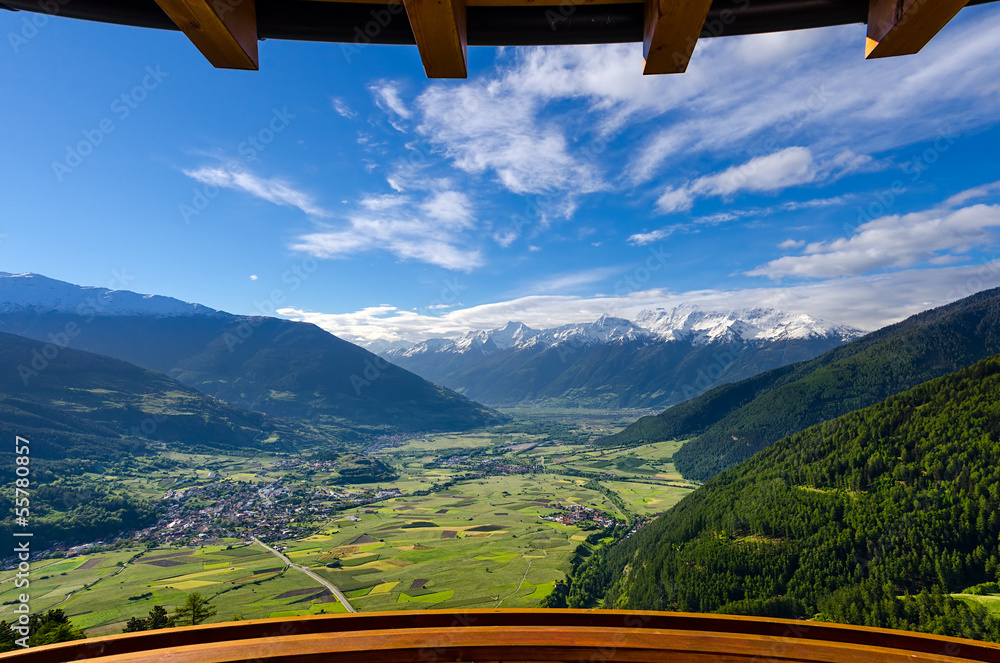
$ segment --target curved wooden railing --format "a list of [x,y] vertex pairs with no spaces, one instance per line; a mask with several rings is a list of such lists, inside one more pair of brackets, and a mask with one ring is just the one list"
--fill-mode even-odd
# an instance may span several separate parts
[[0,654],[0,660],[21,663],[51,663],[85,659],[106,663],[352,662],[375,663],[454,661],[502,661],[506,662],[597,661],[696,663],[810,663],[874,663],[990,661],[1000,663],[1000,646],[981,642],[898,631],[835,624],[759,618],[655,612],[564,610],[472,610],[463,612],[433,611],[386,612],[245,621],[103,637]]

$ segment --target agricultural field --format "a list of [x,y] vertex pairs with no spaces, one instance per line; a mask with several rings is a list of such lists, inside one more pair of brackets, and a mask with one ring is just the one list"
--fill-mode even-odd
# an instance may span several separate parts
[[[670,461],[680,443],[657,443],[625,450],[592,448],[584,431],[608,432],[608,422],[599,419],[570,428],[550,426],[542,433],[507,428],[476,433],[412,436],[373,446],[369,452],[399,474],[395,480],[343,486],[328,484],[330,473],[289,463],[289,456],[239,456],[163,453],[158,468],[124,468],[110,479],[151,500],[228,480],[254,483],[263,488],[279,480],[294,494],[382,491],[389,497],[367,504],[350,506],[313,522],[299,538],[264,539],[295,565],[304,565],[344,593],[356,611],[456,608],[535,607],[568,572],[578,548],[595,529],[593,523],[561,524],[541,517],[566,513],[575,505],[598,510],[621,522],[662,513],[697,486],[680,478]],[[324,585],[261,546],[247,541],[249,535],[207,545],[123,549],[32,563],[31,604],[35,613],[58,607],[90,635],[120,632],[130,617],[145,617],[154,604],[173,610],[192,592],[198,592],[218,610],[212,621],[339,612],[346,610]],[[0,572],[0,604],[14,603],[13,571]],[[568,431],[567,440],[551,432]]]
[[[554,503],[590,505],[614,514],[615,509],[602,494],[581,487],[583,480],[572,481],[550,475],[492,477],[464,483],[444,492],[418,497],[397,498],[351,511],[311,537],[274,544],[296,564],[308,566],[346,593],[356,611],[461,607],[528,607],[536,605],[569,570],[575,547],[585,538],[580,528],[542,520],[539,516],[555,512]],[[292,616],[345,611],[328,590],[261,547],[237,542],[223,545],[159,549],[131,549],[78,556],[63,560],[44,560],[32,565],[31,598],[34,612],[60,607],[90,635],[120,632],[128,618],[145,616],[156,603],[170,609],[181,604],[188,593],[198,591],[219,610],[215,620]],[[0,603],[12,604],[20,591],[13,587],[13,571],[0,575]]]

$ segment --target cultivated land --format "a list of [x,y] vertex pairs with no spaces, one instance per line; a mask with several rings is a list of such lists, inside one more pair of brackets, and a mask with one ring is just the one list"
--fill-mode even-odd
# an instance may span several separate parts
[[[296,512],[293,534],[260,539],[338,587],[357,611],[446,608],[534,607],[571,570],[574,556],[593,547],[584,540],[604,529],[577,514],[603,514],[620,522],[638,523],[669,508],[696,486],[678,476],[669,460],[680,443],[661,443],[623,450],[593,448],[588,442],[621,427],[604,417],[585,418],[568,426],[551,419],[459,435],[445,434],[382,439],[365,450],[400,473],[397,480],[341,487],[330,482],[331,474],[286,455],[240,456],[164,453],[169,462],[164,470],[135,472],[123,469],[108,479],[147,499],[162,499],[168,491],[196,509],[218,508],[211,495],[226,494],[226,482],[247,482],[239,495],[265,490],[264,502]],[[155,604],[175,609],[190,592],[199,591],[219,611],[213,621],[342,612],[346,609],[321,584],[252,542],[246,528],[231,524],[234,535],[220,538],[188,532],[182,546],[145,545],[34,562],[31,573],[31,610],[36,613],[59,606],[89,635],[120,632],[128,618],[145,616]],[[13,570],[0,574],[0,603],[11,605],[22,591],[12,585]],[[171,531],[183,529],[186,516],[181,516]],[[569,524],[542,519],[556,515]],[[349,503],[358,495],[368,503]]]

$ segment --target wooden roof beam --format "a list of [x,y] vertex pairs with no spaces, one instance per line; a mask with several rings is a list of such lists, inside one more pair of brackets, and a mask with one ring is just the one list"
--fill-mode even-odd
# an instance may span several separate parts
[[875,58],[914,54],[920,50],[967,4],[968,0],[869,0],[869,6],[866,51],[866,58]]
[[215,67],[232,69],[259,70],[257,25],[254,0],[155,0],[163,10]]
[[643,53],[645,61],[644,74],[683,73],[686,69],[706,19],[712,0],[645,0]]
[[468,77],[467,55],[466,0],[404,0],[405,7],[419,52],[428,78],[464,78]]

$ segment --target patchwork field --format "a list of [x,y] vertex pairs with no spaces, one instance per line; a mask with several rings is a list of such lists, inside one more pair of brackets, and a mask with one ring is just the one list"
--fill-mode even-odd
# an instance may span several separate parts
[[[591,532],[540,518],[574,505],[596,508],[621,521],[664,512],[696,486],[677,475],[670,460],[680,443],[659,443],[626,450],[595,449],[587,443],[588,435],[608,432],[608,421],[598,420],[573,427],[545,424],[543,432],[502,430],[460,435],[425,435],[373,448],[371,453],[399,473],[397,481],[339,487],[326,484],[329,474],[292,466],[277,456],[248,457],[166,453],[156,470],[105,476],[150,499],[227,479],[266,485],[281,479],[285,487],[307,494],[317,491],[399,490],[403,495],[340,511],[331,519],[314,520],[310,534],[298,539],[264,540],[295,564],[307,567],[342,591],[357,611],[444,608],[534,607],[566,576],[577,548]],[[261,546],[228,538],[220,545],[118,550],[32,564],[30,596],[33,613],[61,607],[88,636],[119,632],[131,617],[145,617],[155,604],[174,611],[192,591],[201,593],[218,611],[212,621],[303,615],[346,610],[325,586]],[[0,603],[11,605],[23,590],[14,590],[12,571],[0,573]]]

